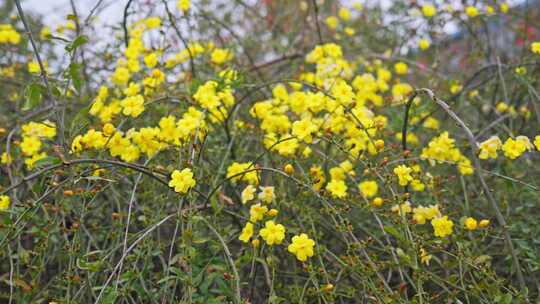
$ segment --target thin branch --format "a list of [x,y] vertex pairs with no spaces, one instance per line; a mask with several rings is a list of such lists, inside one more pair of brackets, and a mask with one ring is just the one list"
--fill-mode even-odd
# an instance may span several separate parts
[[426,88],[416,90],[416,92],[428,95],[430,99],[446,111],[449,116],[458,123],[468,137],[473,154],[472,156],[474,169],[484,191],[486,197],[495,213],[496,218],[503,232],[503,235],[513,261],[521,291],[526,293],[526,286],[518,257],[510,235],[508,231],[508,227],[506,221],[499,208],[497,203],[492,195],[483,175],[481,165],[477,156],[478,146],[473,133],[461,119],[452,110],[447,103],[435,96],[435,94],[430,90]]
[[314,9],[315,23],[318,37],[319,41],[319,44],[323,44],[324,43],[323,40],[320,26],[319,21],[319,10],[317,2],[317,0],[312,0],[312,2]]
[[163,3],[167,13],[169,21],[174,30],[186,49],[188,53],[189,57],[192,78],[196,78],[196,73],[194,61],[194,57],[192,51],[187,42],[181,33],[174,19],[174,17],[172,13],[169,8],[166,0],[162,0]]
[[129,8],[131,5],[133,1],[134,0],[128,0],[125,7],[124,8],[122,25],[124,33],[124,40],[125,46],[127,49],[129,42],[128,31],[127,24],[127,20],[129,13]]
[[43,81],[48,91],[49,96],[51,99],[54,105],[57,105],[53,97],[51,88],[47,77],[45,68],[38,51],[38,49],[33,38],[30,28],[27,22],[22,8],[19,0],[15,0],[15,5],[16,3],[17,10],[29,39],[32,46],[33,51],[37,61],[40,68],[40,74]]

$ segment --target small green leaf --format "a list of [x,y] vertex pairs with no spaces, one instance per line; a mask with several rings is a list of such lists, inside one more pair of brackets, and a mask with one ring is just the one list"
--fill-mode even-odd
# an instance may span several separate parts
[[80,46],[88,42],[89,40],[87,36],[86,35],[82,35],[77,37],[71,43],[67,45],[66,44],[65,50],[69,52],[71,52],[75,50]]
[[25,95],[26,99],[22,109],[24,110],[28,110],[34,108],[40,104],[41,103],[43,94],[42,95],[43,90],[42,86],[36,83],[31,83],[33,84],[28,85],[25,90]]
[[384,226],[384,231],[390,234],[396,238],[400,241],[404,241],[404,237],[403,236],[395,227],[391,226]]
[[79,65],[75,63],[71,63],[69,67],[69,78],[71,78],[73,85],[77,91],[79,93],[82,85],[82,81],[80,77],[80,67]]

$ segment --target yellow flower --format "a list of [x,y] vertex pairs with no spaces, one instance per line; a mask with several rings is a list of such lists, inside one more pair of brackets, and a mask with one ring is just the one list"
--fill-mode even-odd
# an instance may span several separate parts
[[211,56],[211,61],[212,63],[220,65],[232,59],[233,58],[233,54],[230,50],[218,48],[217,48],[212,51]]
[[473,218],[471,217],[467,217],[464,222],[464,225],[467,230],[476,230],[478,226],[478,225],[477,221]]
[[250,211],[250,221],[254,223],[258,221],[263,219],[264,215],[268,212],[268,208],[265,206],[259,203],[251,206]]
[[504,2],[500,4],[499,7],[501,12],[503,13],[507,13],[509,9],[509,7],[508,3]]
[[426,250],[424,248],[420,248],[420,257],[421,263],[425,264],[425,265],[429,266],[430,261],[432,257],[432,255],[428,254]]
[[136,95],[134,96],[130,96],[123,99],[120,104],[123,109],[122,112],[124,115],[133,117],[137,117],[145,110],[144,105],[144,99],[142,95]]
[[405,165],[399,165],[398,167],[394,168],[393,172],[398,178],[400,187],[401,186],[406,186],[410,183],[409,182],[413,181],[413,177],[410,175],[412,171],[413,170],[409,167]]
[[294,169],[293,165],[289,164],[286,164],[283,169],[286,174],[290,175],[294,173]]
[[292,135],[298,137],[298,139],[303,141],[307,143],[312,143],[312,134],[318,130],[317,126],[313,123],[311,119],[307,118],[304,118],[304,119],[297,121],[294,122],[292,126]]
[[435,7],[432,5],[426,4],[422,6],[422,12],[425,17],[429,18],[433,17],[436,13],[437,12]]
[[525,75],[527,72],[527,68],[525,67],[516,67],[514,71],[516,74],[521,75]]
[[174,188],[175,192],[181,193],[183,194],[188,192],[190,188],[195,187],[196,183],[195,179],[193,179],[193,171],[189,168],[184,168],[182,171],[174,170],[171,176],[171,180],[169,182],[169,186]]
[[306,261],[308,257],[312,257],[314,254],[314,248],[315,242],[309,238],[307,234],[303,233],[299,235],[293,236],[291,243],[288,247],[288,251],[293,254],[295,254],[297,259],[302,262]]
[[274,221],[270,220],[265,223],[265,228],[261,229],[259,234],[266,242],[268,245],[281,244],[283,240],[285,237],[285,228],[283,225],[279,224],[275,224]]
[[413,180],[410,184],[412,188],[413,191],[419,192],[423,192],[425,189],[425,184],[420,181],[422,180],[417,179],[413,179]]
[[121,86],[123,86],[127,84],[131,75],[130,76],[130,71],[128,68],[120,66],[115,69],[115,71],[111,77],[111,81],[115,84]]
[[434,235],[442,238],[452,234],[453,225],[454,225],[452,221],[448,219],[447,215],[442,217],[436,218],[431,220],[431,224],[433,227],[434,231]]
[[326,185],[326,190],[330,192],[333,197],[338,198],[342,198],[346,197],[347,193],[347,187],[344,181],[342,180],[337,180],[333,179]]
[[490,222],[490,220],[484,219],[480,221],[479,226],[481,228],[485,228],[489,226]]
[[462,89],[463,88],[461,84],[457,83],[453,83],[450,88],[450,92],[453,94],[455,94],[461,91]]
[[401,102],[407,95],[413,91],[413,87],[410,85],[406,83],[398,83],[392,86],[392,95],[395,102]]
[[245,187],[241,194],[241,198],[242,204],[245,204],[249,201],[253,200],[255,196],[256,189],[253,185],[249,185]]
[[436,118],[430,117],[429,117],[424,121],[423,126],[426,128],[434,130],[438,130],[439,128],[439,122]]
[[272,202],[275,196],[274,191],[274,187],[269,186],[267,187],[260,187],[261,191],[258,195],[258,197],[261,201],[266,203],[268,204]]
[[[41,73],[41,69],[39,64],[38,61],[33,61],[28,63],[28,70],[30,73],[34,73],[36,74]],[[45,71],[43,72],[48,73],[48,62],[46,61],[42,61],[43,66],[45,70]]]
[[497,154],[497,150],[501,148],[502,144],[502,143],[498,136],[491,136],[490,138],[481,143],[479,147],[480,151],[479,156],[480,159],[486,159],[491,158],[496,159],[498,155]]
[[116,129],[114,125],[110,123],[106,123],[103,127],[103,129],[102,131],[104,135],[109,136],[113,135]]
[[[227,178],[230,178],[232,182],[235,182],[241,180],[245,181],[253,185],[257,185],[259,181],[257,172],[254,165],[250,162],[244,163],[240,163],[234,162],[228,167],[227,172]],[[250,172],[244,172],[248,170]]]
[[25,136],[20,144],[20,147],[22,151],[25,156],[31,156],[39,152],[40,148],[41,150],[42,143],[38,137],[34,136]]
[[0,162],[2,164],[11,164],[12,162],[12,158],[6,153],[8,152],[3,152],[0,158],[1,159]]
[[373,199],[371,203],[373,206],[378,207],[382,206],[383,202],[384,202],[382,198],[378,197],[377,197]]
[[334,16],[328,16],[325,21],[327,25],[330,29],[336,29],[339,23],[339,19]]
[[32,158],[29,158],[25,159],[25,165],[26,165],[28,169],[33,169],[35,163],[47,157],[47,154],[44,152],[36,154],[35,154],[30,157]]
[[10,204],[10,200],[9,196],[5,195],[1,195],[3,196],[0,196],[0,211],[7,210],[9,208]]
[[183,12],[185,12],[184,13],[188,11],[190,7],[190,0],[178,0],[176,3],[177,8]]
[[265,214],[270,217],[274,217],[278,215],[279,211],[278,210],[273,208],[274,209],[271,209]]
[[508,138],[503,145],[502,148],[505,156],[510,159],[515,159],[522,155],[526,151],[532,149],[532,145],[527,137],[523,136],[518,136],[515,140],[511,138]]
[[538,136],[535,136],[534,145],[535,145],[537,150],[540,151],[540,135],[536,135]]
[[325,182],[325,177],[322,168],[319,166],[312,166],[310,169],[310,175],[312,179],[314,185],[313,186],[314,190],[318,191],[321,189]]
[[408,73],[408,68],[407,64],[402,62],[399,62],[395,64],[394,67],[395,72],[400,75],[403,75]]
[[249,242],[249,241],[252,236],[254,232],[254,227],[252,223],[248,222],[242,230],[242,231],[238,239],[243,242],[245,243]]
[[21,39],[20,35],[11,24],[0,24],[0,44],[15,44],[13,45],[19,44],[19,43]]
[[147,67],[151,68],[155,67],[158,63],[158,58],[156,53],[154,52],[152,52],[144,57],[144,62]]
[[536,54],[540,54],[540,41],[536,41],[531,44],[531,51]]
[[477,8],[473,6],[467,6],[465,10],[465,13],[471,18],[475,18],[479,13]]
[[351,12],[346,8],[345,7],[341,7],[338,12],[338,15],[341,19],[345,21],[349,20],[351,16]]
[[145,20],[146,27],[149,29],[157,28],[157,27],[161,26],[161,19],[158,17],[150,17]]
[[413,218],[416,223],[422,225],[426,223],[426,221],[428,221],[441,216],[438,206],[439,205],[432,205],[428,207],[426,207],[420,206],[416,208],[413,208]]
[[399,214],[400,216],[412,212],[412,208],[410,202],[408,201],[405,202],[399,205],[394,205],[391,209],[392,212],[395,212]]
[[503,102],[499,102],[498,104],[497,102],[496,108],[497,112],[502,113],[509,112],[511,108],[509,105]]
[[378,186],[376,182],[377,181],[364,181],[359,184],[359,190],[364,197],[369,198],[373,197],[374,196],[378,193]]
[[430,43],[428,39],[422,38],[419,42],[419,47],[421,50],[425,50],[429,48],[430,47]]

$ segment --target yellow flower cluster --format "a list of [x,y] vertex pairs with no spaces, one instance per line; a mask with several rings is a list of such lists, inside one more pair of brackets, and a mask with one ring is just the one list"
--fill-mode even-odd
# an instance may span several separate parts
[[421,156],[422,159],[427,159],[433,166],[435,162],[443,163],[441,162],[447,162],[458,165],[459,172],[463,175],[468,175],[473,174],[474,170],[469,159],[463,155],[457,147],[455,147],[455,140],[448,136],[450,135],[445,131],[438,136],[432,139],[422,151]]
[[[259,202],[252,204],[249,210],[249,220],[243,228],[238,238],[242,242],[247,243],[251,240],[255,233],[255,225],[266,218],[275,218],[279,213],[277,209],[269,209],[268,205],[274,201],[275,195],[273,186],[260,187],[260,192],[256,196],[256,188],[250,184],[245,187],[241,194],[241,200],[243,205],[258,198]],[[286,227],[270,219],[265,222],[258,234],[265,241],[267,245],[279,245],[285,240]],[[309,257],[313,256],[313,252],[314,240],[306,241],[307,235],[302,234],[301,238],[295,235],[292,239],[292,243],[289,247],[289,252],[295,254],[300,261],[304,261]],[[252,241],[253,246],[258,246],[260,241],[255,237]],[[239,168],[246,165],[249,167],[251,163],[239,164],[235,164],[235,168]]]
[[420,206],[412,209],[413,215],[413,220],[414,220],[416,224],[422,225],[426,223],[426,221],[429,221],[433,219],[441,216],[441,214],[438,205],[432,205],[428,207]]
[[47,139],[53,139],[56,135],[56,125],[52,122],[47,120],[40,122],[29,122],[21,126],[22,134],[22,139],[19,145],[22,153],[26,157],[25,162],[28,169],[32,169],[37,161],[41,160],[47,157],[47,153],[42,150],[43,144],[42,140]]
[[[353,27],[346,23],[351,19],[352,15],[351,11],[345,7],[340,7],[337,16],[330,16],[325,19],[325,22],[329,29],[334,30],[338,30],[342,31],[346,36],[352,36],[356,33]],[[358,10],[361,10],[361,3],[356,3],[353,7]],[[339,40],[341,38],[340,34],[336,33],[335,38]],[[342,27],[341,24],[340,20],[345,23]]]
[[21,39],[20,35],[11,24],[0,24],[0,44],[11,44],[15,45],[20,43]]
[[527,151],[532,151],[535,146],[540,147],[540,136],[535,136],[534,146],[527,136],[517,136],[515,139],[510,137],[503,144],[498,136],[492,136],[479,144],[479,159],[496,159],[498,155],[497,152],[499,150],[503,150],[504,156],[509,159],[513,160],[517,158]]
[[354,168],[352,164],[348,159],[339,164],[339,166],[331,168],[329,171],[330,175],[330,182],[327,184],[325,189],[335,198],[345,198],[347,195],[347,190],[348,188],[345,181],[346,181],[347,176],[355,176]]
[[479,228],[485,228],[489,226],[490,222],[489,220],[485,219],[480,220],[480,222],[479,222],[475,219],[472,217],[468,217],[464,219],[463,224],[464,228],[471,231],[477,230]]
[[242,163],[234,162],[227,168],[227,178],[231,179],[232,182],[240,181],[244,181],[252,185],[256,185],[259,183],[259,179],[258,174],[256,168],[254,164],[250,162]]
[[533,146],[530,141],[526,136],[518,136],[514,139],[509,137],[502,146],[503,151],[505,156],[506,157],[512,160],[517,158],[527,151],[533,149]]
[[[199,43],[193,42],[188,44],[187,48],[182,50],[166,60],[164,65],[168,68],[172,68],[178,65],[189,61],[192,56],[194,60],[195,59],[205,52],[204,46]],[[212,49],[214,46],[210,44],[207,48]]]
[[85,149],[94,149],[99,150],[104,148],[108,149],[111,156],[118,157],[124,161],[129,162],[133,162],[137,161],[143,152],[148,157],[152,157],[157,153],[172,146],[178,146],[187,142],[195,135],[202,136],[202,132],[206,131],[206,125],[204,119],[204,114],[191,106],[178,121],[173,115],[161,118],[157,127],[145,127],[138,129],[132,128],[125,132],[118,130],[110,123],[105,124],[102,131],[91,129],[82,135],[78,135],[73,139],[71,147],[71,152],[78,153]]
[[208,110],[211,122],[221,122],[225,120],[228,114],[229,109],[234,105],[235,101],[232,89],[227,85],[220,86],[217,81],[208,81],[199,87],[193,96],[194,100],[204,109]]

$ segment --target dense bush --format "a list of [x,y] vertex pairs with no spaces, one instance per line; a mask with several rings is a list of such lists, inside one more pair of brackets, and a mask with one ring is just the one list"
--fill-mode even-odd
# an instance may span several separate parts
[[99,17],[106,4],[99,0],[90,11],[81,11],[74,0],[63,25],[43,25],[38,14],[17,0],[4,3],[0,15],[0,135],[1,143],[0,210],[0,298],[2,303],[537,303],[540,298],[540,164],[540,28],[537,2],[532,1],[513,7],[501,1],[391,1],[386,7],[379,2],[299,1],[148,1],[128,0],[116,13],[123,21],[110,27]]

